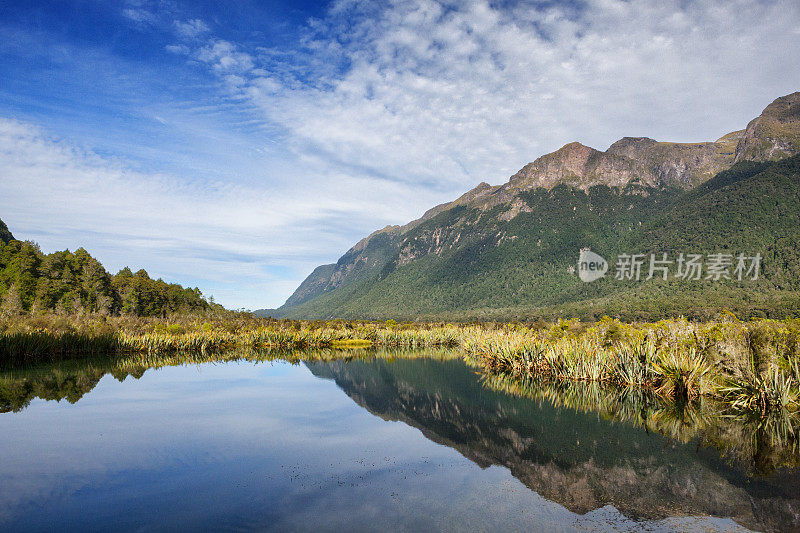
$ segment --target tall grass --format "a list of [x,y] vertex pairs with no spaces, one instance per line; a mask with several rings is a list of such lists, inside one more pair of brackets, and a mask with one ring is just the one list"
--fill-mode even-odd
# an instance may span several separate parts
[[127,318],[34,316],[0,320],[0,365],[8,366],[106,354],[150,353],[155,354],[184,353],[208,353],[236,349],[252,348],[257,349],[273,348],[296,349],[353,346],[382,346],[423,348],[435,346],[454,347],[461,345],[466,328],[436,324],[402,325],[373,322],[351,322],[283,321],[254,318],[246,320],[237,315],[234,319],[206,322],[179,317],[168,320]]
[[114,334],[108,333],[66,332],[32,331],[24,332],[0,333],[0,361],[8,366],[24,364],[34,361],[39,362],[47,362],[60,360],[77,353],[89,356],[97,356],[116,352],[119,347],[119,340]]
[[301,321],[262,319],[240,313],[217,320],[206,317],[177,316],[166,319],[44,315],[0,318],[0,365],[9,366],[75,357],[108,354],[202,354],[238,350],[285,349],[289,350],[346,347],[462,348],[464,358],[484,372],[565,382],[606,384],[621,388],[645,388],[675,402],[713,397],[735,408],[767,416],[772,410],[800,411],[800,320],[739,322],[730,314],[708,323],[692,323],[680,318],[651,323],[626,324],[607,318],[592,324],[564,320],[554,324],[406,324],[360,321]]
[[641,387],[672,401],[683,402],[703,397],[721,401],[732,408],[771,417],[771,411],[783,411],[794,417],[800,409],[800,381],[799,324],[796,320],[741,322],[731,319],[710,323],[694,324],[684,320],[667,320],[655,323],[625,324],[606,319],[596,324],[583,326],[574,322],[563,321],[548,328],[515,328],[478,330],[465,341],[469,361],[486,372],[520,378],[535,377],[546,381],[602,383],[621,388]]

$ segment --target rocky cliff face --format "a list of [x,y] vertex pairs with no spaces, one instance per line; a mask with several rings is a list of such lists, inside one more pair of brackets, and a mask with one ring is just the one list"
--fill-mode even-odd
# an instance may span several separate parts
[[508,190],[527,190],[540,187],[549,189],[558,184],[564,184],[582,189],[587,189],[592,186],[602,184],[619,187],[633,181],[638,181],[651,185],[656,185],[656,180],[638,161],[609,152],[602,152],[575,142],[566,145],[555,152],[543,156],[528,164],[515,174],[504,187]]
[[692,143],[680,143],[658,142],[652,139],[625,137],[610,146],[606,153],[630,159],[637,162],[656,184],[689,188],[706,181],[721,171],[731,166],[734,161],[734,145],[731,141],[738,138],[742,132],[733,132],[714,142]]
[[757,161],[778,160],[800,152],[800,92],[796,92],[777,99],[764,109],[761,115],[750,122],[738,143],[736,150],[736,161],[750,160]]
[[614,143],[604,152],[573,142],[552,153],[544,155],[521,169],[501,189],[511,192],[518,190],[527,190],[540,187],[549,189],[559,184],[564,184],[584,190],[596,185],[607,185],[613,187],[621,187],[631,183],[655,187],[671,187],[690,188],[707,180],[734,163],[736,142],[743,135],[741,131],[731,133],[714,142],[690,143],[659,142],[645,137],[626,137]]
[[607,185],[613,187],[621,187],[631,183],[655,187],[673,187],[690,188],[709,179],[734,163],[735,142],[744,132],[733,132],[714,142],[688,143],[659,142],[645,137],[626,137],[614,143],[604,153],[576,142],[568,144],[557,151],[541,157],[527,165],[511,178],[503,188],[510,190],[525,190],[541,187],[549,189],[558,184],[564,184],[585,190],[596,185]]
[[629,181],[638,178],[646,179],[650,176],[644,176],[639,165],[634,161],[611,154],[607,154],[573,141],[554,152],[540,157],[527,165],[509,179],[508,188],[527,189],[540,187],[549,189],[560,183],[582,188],[601,183],[617,186],[623,185]]

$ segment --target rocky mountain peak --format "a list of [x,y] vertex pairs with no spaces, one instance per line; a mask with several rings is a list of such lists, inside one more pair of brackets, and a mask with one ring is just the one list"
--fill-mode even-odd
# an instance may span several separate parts
[[[539,187],[551,188],[561,183],[583,189],[596,185],[623,186],[633,181],[649,185],[690,188],[702,183],[740,160],[775,160],[785,158],[800,152],[800,91],[776,99],[765,108],[760,116],[750,122],[747,129],[730,133],[713,142],[698,142],[688,143],[660,142],[648,137],[624,137],[611,145],[604,153],[577,142],[572,142],[553,152],[540,157],[520,170],[502,188],[506,193]],[[509,193],[497,196],[505,202],[510,198]]]
[[577,142],[572,142],[551,153],[543,155],[524,167],[512,177],[507,184],[509,188],[530,189],[540,187],[551,188],[560,183],[565,183],[576,186],[585,185],[584,181],[592,171],[598,158],[602,157],[603,153]]
[[623,137],[611,145],[607,151],[607,153],[628,157],[635,160],[642,152],[658,144],[658,142],[653,139],[646,137]]
[[799,91],[776,99],[763,110],[761,117],[769,117],[782,122],[793,122],[800,119],[800,91]]
[[535,160],[533,165],[543,167],[547,167],[556,165],[564,168],[571,173],[578,175],[585,173],[587,165],[592,157],[601,153],[595,149],[577,142],[571,142],[552,153],[543,155]]
[[776,99],[764,109],[760,116],[751,121],[748,125],[736,148],[736,161],[749,160],[761,161],[776,160],[791,156],[800,152],[800,92],[796,92]]

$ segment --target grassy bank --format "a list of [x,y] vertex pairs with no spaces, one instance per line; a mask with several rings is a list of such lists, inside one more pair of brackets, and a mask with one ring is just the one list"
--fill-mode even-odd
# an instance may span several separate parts
[[519,328],[496,331],[478,330],[464,342],[470,361],[487,373],[525,379],[534,378],[541,382],[573,382],[596,383],[619,388],[640,388],[674,401],[691,401],[700,398],[711,398],[737,410],[766,413],[772,411],[795,413],[800,409],[800,320],[781,321],[767,320],[744,322],[728,317],[714,322],[692,323],[685,320],[667,320],[654,323],[624,324],[608,319],[589,325],[576,322],[564,322],[542,329]]
[[557,323],[513,324],[488,323],[463,325],[352,321],[297,321],[260,318],[242,313],[217,318],[206,316],[176,316],[169,319],[94,316],[70,317],[43,315],[9,317],[0,320],[0,364],[6,367],[90,356],[136,354],[206,354],[238,350],[389,347],[421,348],[438,346],[462,348],[466,359],[486,374],[550,382],[599,383],[609,387],[642,389],[674,401],[691,401],[701,398],[713,399],[737,410],[761,413],[773,411],[800,412],[800,320],[772,320],[740,321],[728,314],[713,321],[696,323],[681,319],[629,324],[606,318],[595,323],[562,320]]
[[128,354],[211,353],[235,350],[258,349],[291,349],[374,346],[419,348],[436,346],[455,347],[462,343],[462,329],[443,325],[402,325],[370,322],[314,321],[275,320],[240,314],[221,318],[178,316],[169,319],[95,316],[67,317],[52,315],[18,316],[0,320],[0,365],[8,367],[41,362],[52,362],[75,357]]

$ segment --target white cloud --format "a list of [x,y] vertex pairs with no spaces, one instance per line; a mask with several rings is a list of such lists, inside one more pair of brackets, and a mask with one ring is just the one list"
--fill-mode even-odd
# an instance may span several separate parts
[[251,71],[254,67],[253,57],[249,54],[239,51],[236,45],[224,40],[215,40],[198,50],[197,57],[199,60],[209,64],[216,71],[220,73],[229,73],[246,72]]
[[145,9],[138,8],[134,7],[135,8],[128,8],[123,10],[123,15],[128,18],[138,23],[150,24],[154,24],[158,21],[158,17],[153,13]]
[[[170,175],[133,171],[130,165],[80,149],[26,123],[0,119],[0,214],[18,235],[38,239],[47,250],[84,245],[114,269],[128,263],[177,280],[198,279],[203,289],[225,296],[228,306],[278,305],[316,264],[334,260],[363,234],[389,223],[405,223],[435,204],[453,198],[480,181],[502,182],[527,162],[574,139],[602,149],[623,135],[646,135],[669,141],[708,140],[745,125],[773,98],[800,89],[800,72],[786,59],[800,55],[800,4],[794,1],[595,0],[581,4],[524,2],[510,6],[485,0],[452,1],[410,0],[373,3],[337,1],[322,20],[310,20],[298,46],[287,49],[247,45],[213,36],[204,22],[167,10],[154,13],[132,5],[124,16],[181,38],[165,50],[186,57],[192,66],[204,65],[219,78],[224,97],[185,103],[185,108],[168,103],[144,102],[135,108],[153,124],[169,125],[192,145],[184,152],[173,145],[144,147],[168,168],[185,168]],[[224,175],[225,182],[192,177]],[[235,177],[229,167],[246,170]]]
[[176,45],[168,45],[164,48],[169,52],[178,55],[187,55],[191,52],[190,48],[184,45]]
[[[334,256],[350,245],[352,237],[342,226],[370,228],[372,224],[392,217],[385,211],[388,205],[410,217],[412,213],[406,206],[414,204],[409,190],[370,179],[330,174],[317,167],[319,180],[308,180],[293,187],[257,187],[133,171],[125,162],[109,159],[49,136],[47,132],[31,124],[0,118],[0,213],[17,237],[37,240],[46,251],[84,246],[112,270],[128,265],[174,281],[199,285],[225,305],[257,307],[280,304],[302,277],[315,266],[320,254]],[[351,196],[352,191],[360,191],[357,200]]]
[[208,27],[201,19],[191,19],[185,22],[177,20],[173,22],[177,33],[184,38],[194,38],[209,31]]
[[331,163],[361,169],[378,176],[453,189],[484,179],[499,183],[533,158],[575,139],[603,148],[623,135],[648,135],[667,140],[709,140],[744,125],[773,98],[800,88],[800,71],[787,69],[786,58],[800,54],[800,39],[795,31],[800,9],[798,2],[742,0],[727,3],[648,0],[633,2],[609,0],[592,1],[579,10],[566,4],[541,5],[529,2],[504,11],[483,0],[452,3],[429,0],[395,1],[382,10],[362,3],[339,2],[325,21],[314,21],[305,40],[306,54],[250,53],[233,43],[218,40],[199,50],[199,57],[223,75],[238,75],[227,87],[257,106],[267,120],[282,125],[291,133],[296,151],[325,155]]

